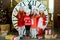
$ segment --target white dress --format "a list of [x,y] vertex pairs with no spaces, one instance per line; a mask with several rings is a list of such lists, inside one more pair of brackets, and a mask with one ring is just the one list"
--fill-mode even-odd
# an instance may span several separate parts
[[43,18],[41,16],[38,21],[38,28],[42,28],[43,30]]

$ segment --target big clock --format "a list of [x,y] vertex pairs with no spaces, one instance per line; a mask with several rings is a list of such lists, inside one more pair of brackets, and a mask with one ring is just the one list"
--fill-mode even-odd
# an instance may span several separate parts
[[46,25],[47,27],[48,19],[48,14],[46,8],[46,6],[45,6],[38,1],[36,0],[24,0],[20,2],[19,2],[13,10],[12,15],[12,21],[15,29],[18,30],[20,28],[17,27],[18,19],[16,17],[17,13],[18,15],[19,9],[22,5],[24,11],[26,12],[26,8],[27,10],[30,9],[31,13],[34,9],[35,7],[38,11],[36,12],[39,12],[39,9],[43,8],[46,16],[47,21],[46,19]]

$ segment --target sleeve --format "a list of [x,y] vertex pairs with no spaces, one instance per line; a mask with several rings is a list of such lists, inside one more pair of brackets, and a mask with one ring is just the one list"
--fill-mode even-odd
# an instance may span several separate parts
[[43,21],[43,26],[47,25],[46,24],[46,16],[44,16]]
[[24,22],[26,19],[26,17],[24,17]]
[[46,21],[46,16],[44,16],[44,21]]
[[36,18],[39,18],[40,16],[41,15],[37,15]]

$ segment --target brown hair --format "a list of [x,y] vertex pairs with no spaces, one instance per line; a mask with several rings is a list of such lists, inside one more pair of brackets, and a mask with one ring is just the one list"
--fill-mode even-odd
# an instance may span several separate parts
[[41,14],[39,11],[40,16],[43,17],[45,16],[44,12]]

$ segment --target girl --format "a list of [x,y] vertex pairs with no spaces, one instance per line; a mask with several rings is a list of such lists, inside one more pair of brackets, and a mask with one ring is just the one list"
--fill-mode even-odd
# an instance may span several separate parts
[[24,28],[24,22],[23,18],[24,20],[24,15],[22,7],[21,6],[19,12],[16,16],[18,20],[18,24],[17,25],[19,29],[18,31],[19,33],[20,38],[23,38],[23,34]]
[[36,38],[37,30],[37,26],[38,18],[37,13],[35,8],[33,11],[33,14],[31,18],[31,23],[32,21],[31,26],[31,30],[32,38]]
[[38,21],[38,39],[41,39],[43,36],[43,32],[46,27],[45,28],[46,23],[45,20],[46,22],[46,17],[44,13],[44,10],[42,9],[41,8],[39,13],[40,17]]
[[24,18],[25,26],[26,31],[26,35],[29,39],[30,38],[29,33],[30,33],[31,21],[30,14],[30,10],[28,10],[27,9],[26,14]]

